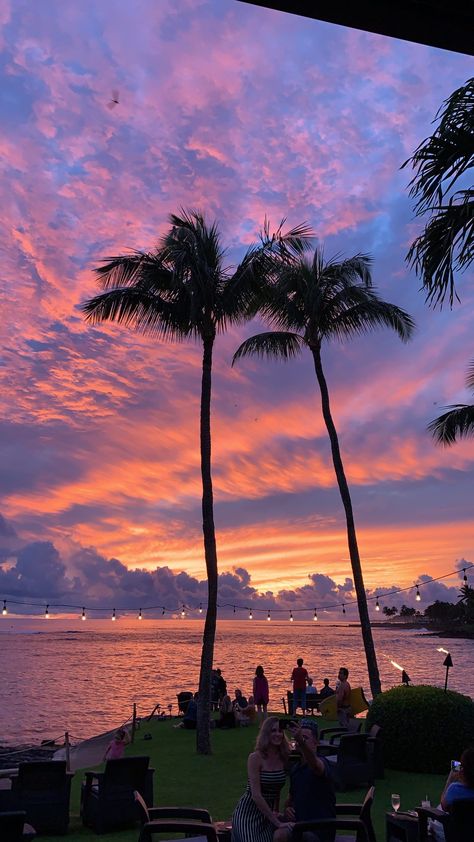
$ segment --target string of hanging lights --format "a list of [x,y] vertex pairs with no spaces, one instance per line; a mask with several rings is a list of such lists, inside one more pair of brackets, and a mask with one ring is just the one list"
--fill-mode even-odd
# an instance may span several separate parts
[[[301,613],[307,614],[312,609],[292,607],[292,609],[275,607],[271,609],[254,606],[245,606],[232,603],[218,603],[217,608],[232,608],[234,616],[237,610],[248,612],[248,619],[252,621],[254,612],[267,613],[267,621],[271,621],[273,614],[289,614],[289,621],[294,622],[294,614]],[[375,612],[381,611],[380,600],[405,592],[416,589],[415,601],[421,602],[420,588],[427,584],[451,577],[460,571],[456,570],[430,579],[424,582],[419,581],[409,586],[393,589],[384,593],[373,594],[367,597],[367,602],[375,601]],[[203,601],[196,607],[182,603],[181,610],[160,605],[140,607],[138,611],[137,619],[142,621],[144,612],[156,611],[160,609],[162,616],[169,615],[175,615],[179,612],[182,619],[196,611],[201,615],[203,611]],[[51,615],[50,609],[59,609],[68,611],[81,610],[80,616],[83,622],[87,619],[87,614],[93,612],[110,614],[110,607],[89,607],[63,603],[47,603],[44,612],[44,619],[50,619]],[[41,604],[24,600],[3,598],[2,616],[6,616],[8,612],[8,605],[13,605],[41,608]],[[342,608],[342,614],[346,615],[346,606],[358,605],[356,600],[347,600],[319,606],[321,610],[328,610],[338,608]],[[468,585],[467,570],[473,568],[474,564],[469,564],[459,569],[463,570],[463,586]],[[136,613],[136,608],[125,607],[119,609],[121,615]],[[111,621],[117,621],[117,612],[114,606],[111,615]],[[315,607],[313,617],[314,622],[318,620],[317,606]]]

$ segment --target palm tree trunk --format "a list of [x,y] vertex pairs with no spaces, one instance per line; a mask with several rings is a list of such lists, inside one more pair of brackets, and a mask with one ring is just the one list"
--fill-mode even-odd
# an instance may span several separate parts
[[321,395],[322,411],[330,440],[334,467],[341,497],[345,511],[349,552],[357,598],[362,634],[366,656],[368,672],[372,696],[374,697],[381,692],[381,685],[370,621],[357,541],[351,498],[345,474],[339,446],[337,432],[331,414],[328,389],[322,366],[320,348],[312,346],[311,349]]
[[201,467],[202,481],[202,508],[204,547],[208,586],[208,601],[203,636],[200,671],[196,745],[198,754],[211,754],[210,725],[210,710],[211,676],[213,660],[217,613],[217,600],[218,580],[217,557],[213,509],[213,495],[211,471],[211,436],[210,421],[212,356],[215,333],[204,339],[202,374],[200,425]]

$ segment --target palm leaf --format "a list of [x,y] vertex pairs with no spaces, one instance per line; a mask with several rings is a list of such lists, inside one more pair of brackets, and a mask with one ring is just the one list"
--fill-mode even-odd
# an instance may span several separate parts
[[143,333],[155,335],[163,339],[172,338],[178,340],[200,333],[196,327],[182,310],[177,310],[176,303],[163,300],[157,295],[134,288],[125,288],[105,292],[86,301],[81,307],[87,320],[94,324],[106,321],[115,321]]
[[[403,342],[407,342],[411,337],[415,328],[414,321],[407,312],[397,306],[379,299],[375,290],[369,290],[364,287],[354,287],[346,292],[344,298],[338,296],[320,324],[320,331],[321,339],[328,339],[332,337],[343,339],[351,336],[365,334],[377,327],[388,327],[395,331]],[[337,304],[341,305],[337,313]]]
[[474,434],[474,406],[470,405],[454,405],[449,407],[449,411],[435,419],[428,425],[428,429],[438,443],[448,446],[456,442],[457,438],[463,438]]
[[304,345],[304,339],[297,334],[286,332],[279,332],[275,331],[258,334],[244,341],[239,347],[233,356],[232,367],[237,360],[247,356],[254,356],[276,358],[280,358],[287,360],[296,356],[301,352]]

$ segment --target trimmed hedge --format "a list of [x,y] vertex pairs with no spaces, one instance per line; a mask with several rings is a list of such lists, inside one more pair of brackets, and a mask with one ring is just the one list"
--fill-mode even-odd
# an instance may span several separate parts
[[399,686],[376,696],[370,707],[367,719],[367,730],[376,723],[383,728],[383,740],[384,760],[386,767],[405,771],[439,773],[449,773],[451,759],[459,759],[463,750],[474,743],[474,702],[468,697],[452,691],[444,692],[441,688],[425,685],[411,687]]

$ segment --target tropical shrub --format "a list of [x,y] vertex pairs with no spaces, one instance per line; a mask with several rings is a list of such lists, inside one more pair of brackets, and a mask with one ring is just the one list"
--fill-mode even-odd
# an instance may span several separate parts
[[447,691],[427,685],[396,687],[375,697],[370,707],[367,719],[367,730],[376,723],[383,728],[384,763],[389,768],[413,772],[448,773],[451,759],[458,759],[465,748],[474,744],[474,702],[468,697],[452,691]]

